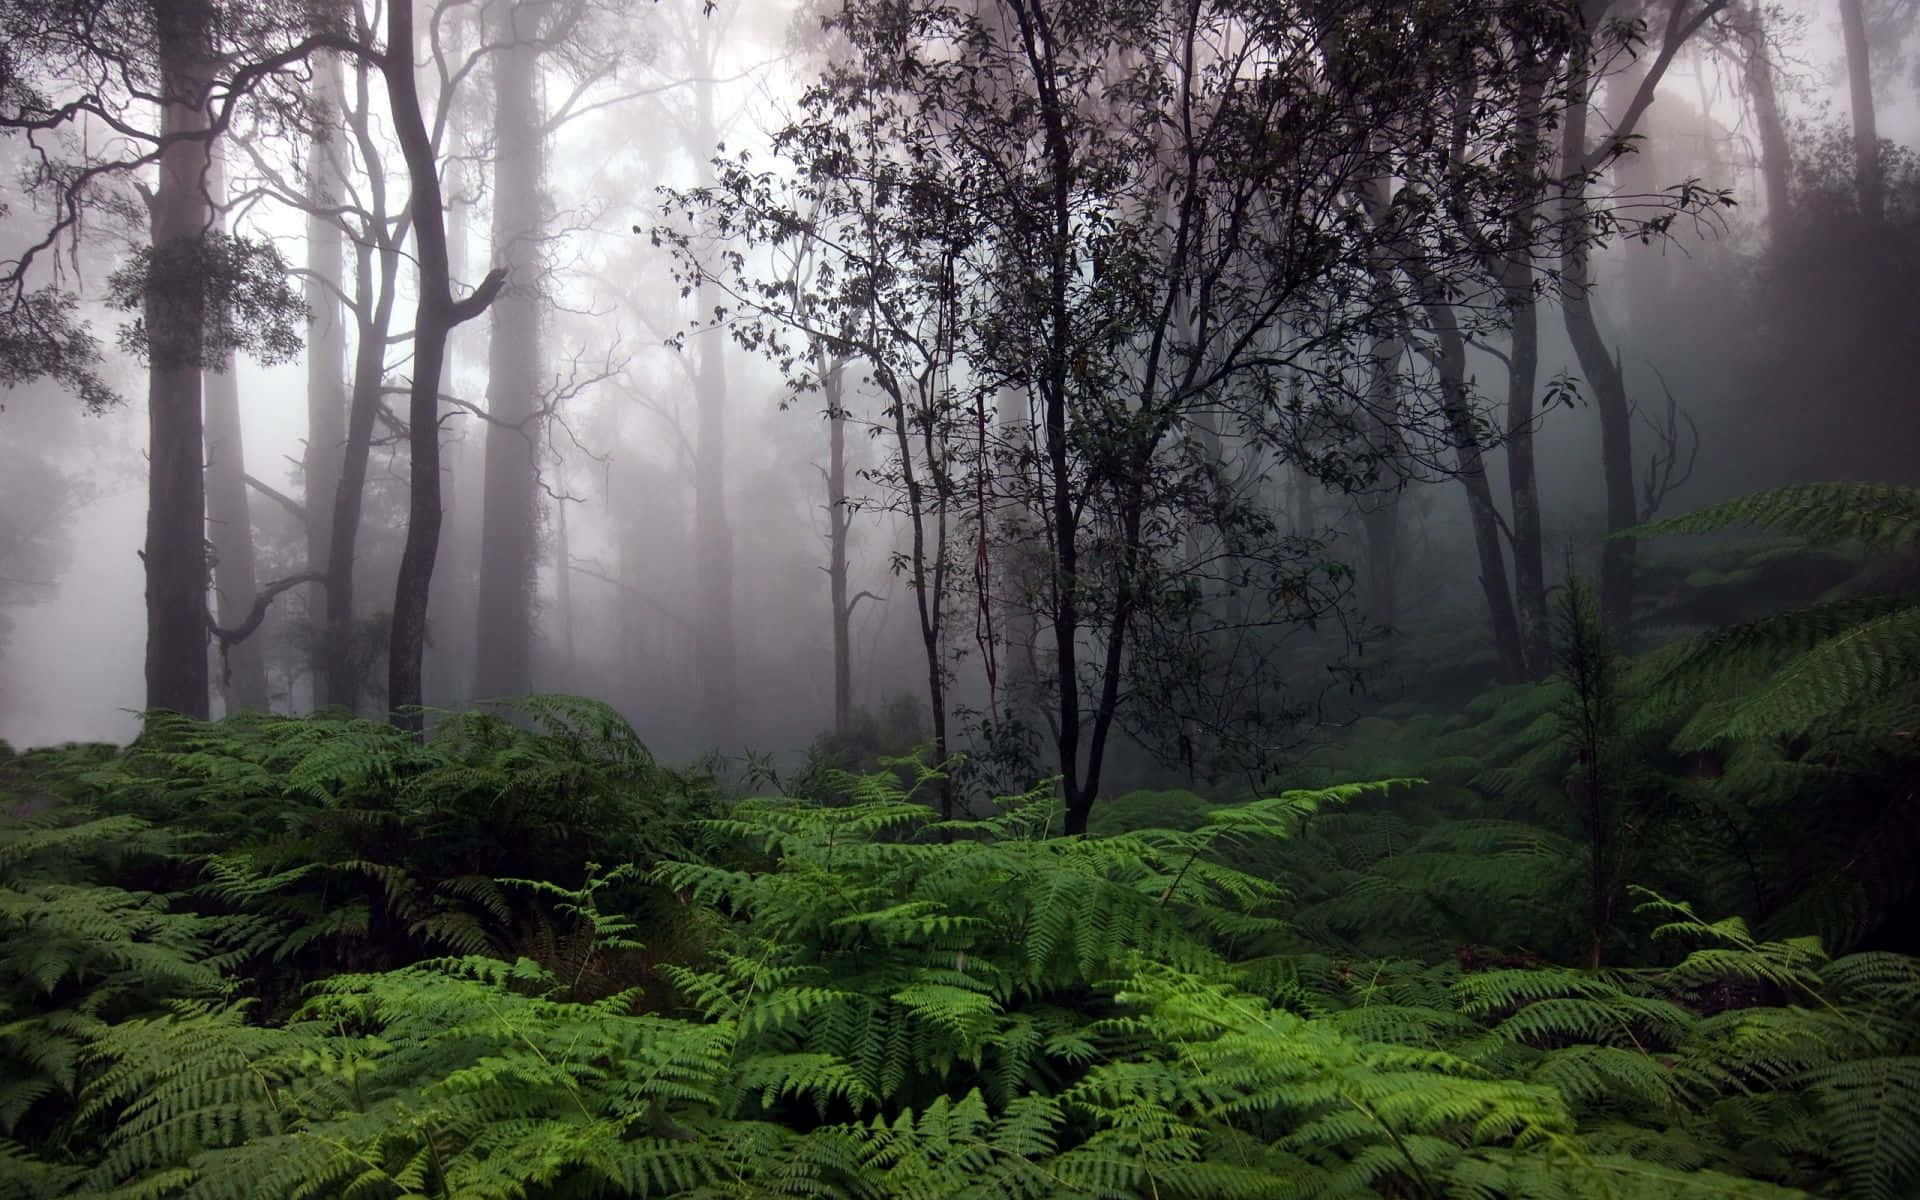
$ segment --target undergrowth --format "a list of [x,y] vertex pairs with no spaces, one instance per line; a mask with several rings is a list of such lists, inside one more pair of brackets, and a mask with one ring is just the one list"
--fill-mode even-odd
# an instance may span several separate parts
[[[1817,938],[1773,935],[1644,891],[1623,938],[1645,944],[1599,971],[1497,946],[1578,944],[1583,914],[1562,893],[1581,865],[1575,839],[1513,816],[1474,816],[1466,767],[1438,766],[1455,781],[1320,785],[1190,814],[1192,827],[1056,838],[1053,787],[1003,799],[990,819],[940,823],[898,767],[826,780],[823,794],[718,802],[700,782],[661,769],[607,710],[550,697],[520,715],[452,720],[424,746],[345,718],[161,722],[128,752],[78,747],[9,761],[0,849],[0,1194],[28,1197],[764,1197],[1907,1196],[1920,1181],[1920,965],[1878,950],[1829,957]],[[1528,714],[1503,697],[1485,719],[1519,751],[1550,703]],[[1393,817],[1416,796],[1457,818]]]

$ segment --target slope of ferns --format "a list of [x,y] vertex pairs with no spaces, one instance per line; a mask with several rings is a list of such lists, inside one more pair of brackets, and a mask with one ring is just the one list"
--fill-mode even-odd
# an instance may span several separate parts
[[[1828,959],[1814,940],[1762,940],[1738,919],[1708,922],[1680,904],[1642,897],[1668,963],[1603,971],[1363,955],[1302,892],[1324,891],[1331,864],[1315,879],[1253,869],[1307,843],[1337,845],[1364,863],[1383,831],[1355,827],[1357,811],[1407,783],[1309,789],[1215,811],[1196,831],[1051,838],[1051,790],[1009,799],[993,819],[943,825],[889,773],[839,781],[840,805],[785,798],[689,808],[680,782],[600,745],[513,728],[394,754],[381,769],[402,795],[471,797],[505,744],[543,780],[594,780],[655,823],[655,844],[620,869],[583,865],[568,879],[492,878],[506,915],[399,860],[415,890],[349,887],[368,876],[338,857],[354,840],[299,806],[317,774],[286,749],[299,723],[240,722],[173,730],[190,751],[45,756],[9,765],[9,778],[57,794],[0,832],[0,1135],[0,1190],[19,1196],[1191,1196],[1756,1196],[1813,1193],[1900,1197],[1919,1181],[1920,966],[1884,952]],[[1403,891],[1474,855],[1520,864],[1556,853],[1506,824],[1484,822],[1416,840]],[[149,806],[208,777],[235,782],[169,836],[117,805]],[[499,952],[430,956],[437,934],[419,914],[466,913]],[[341,763],[313,801],[321,813],[370,804],[358,771]],[[1452,897],[1462,908],[1516,903],[1546,870]],[[304,888],[364,908],[365,935],[320,922]],[[326,971],[321,950],[361,960],[379,928],[393,930],[381,970]],[[621,961],[655,934],[676,949],[622,975]],[[426,835],[459,831],[445,810],[426,805],[410,827]],[[199,879],[173,893],[130,891],[108,879]],[[319,742],[380,749],[370,725]],[[208,830],[246,830],[247,851],[214,848]],[[262,979],[287,971],[303,981],[293,1000]],[[288,806],[277,836],[257,824],[274,801]],[[329,848],[296,869],[293,846]]]

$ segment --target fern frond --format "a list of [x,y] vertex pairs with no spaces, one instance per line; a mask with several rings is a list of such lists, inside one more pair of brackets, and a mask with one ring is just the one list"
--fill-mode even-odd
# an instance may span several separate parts
[[1857,540],[1877,550],[1900,550],[1920,543],[1920,489],[1880,484],[1818,483],[1788,486],[1755,493],[1679,516],[1639,526],[1621,535],[1639,538],[1685,533],[1705,533],[1736,525],[1755,526],[1820,542]]

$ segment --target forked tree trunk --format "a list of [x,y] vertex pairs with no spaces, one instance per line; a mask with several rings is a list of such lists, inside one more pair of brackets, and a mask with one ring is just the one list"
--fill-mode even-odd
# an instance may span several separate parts
[[1587,159],[1587,128],[1592,94],[1591,43],[1580,39],[1573,48],[1568,103],[1562,126],[1562,163],[1569,180],[1562,194],[1560,218],[1566,247],[1561,260],[1561,303],[1564,322],[1600,421],[1607,539],[1602,547],[1600,602],[1602,621],[1610,632],[1623,638],[1630,627],[1635,555],[1634,540],[1611,536],[1638,523],[1632,452],[1631,415],[1622,370],[1604,341],[1591,302],[1592,282],[1589,267],[1591,216],[1583,173]]
[[414,24],[411,4],[399,3],[389,6],[383,71],[389,105],[410,178],[410,203],[418,265],[418,292],[413,335],[413,375],[408,394],[409,520],[397,578],[389,646],[387,708],[395,725],[419,734],[423,729],[422,672],[430,591],[442,520],[440,462],[440,385],[448,334],[456,325],[485,311],[504,281],[504,272],[492,271],[473,295],[457,302],[452,298],[443,202],[433,144],[424,121],[412,55]]

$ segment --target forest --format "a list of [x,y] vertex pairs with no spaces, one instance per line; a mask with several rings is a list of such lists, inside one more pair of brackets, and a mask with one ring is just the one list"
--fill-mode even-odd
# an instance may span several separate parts
[[567,1198],[1705,1198],[1920,1197],[1920,2],[1866,0],[0,0],[0,1200]]

